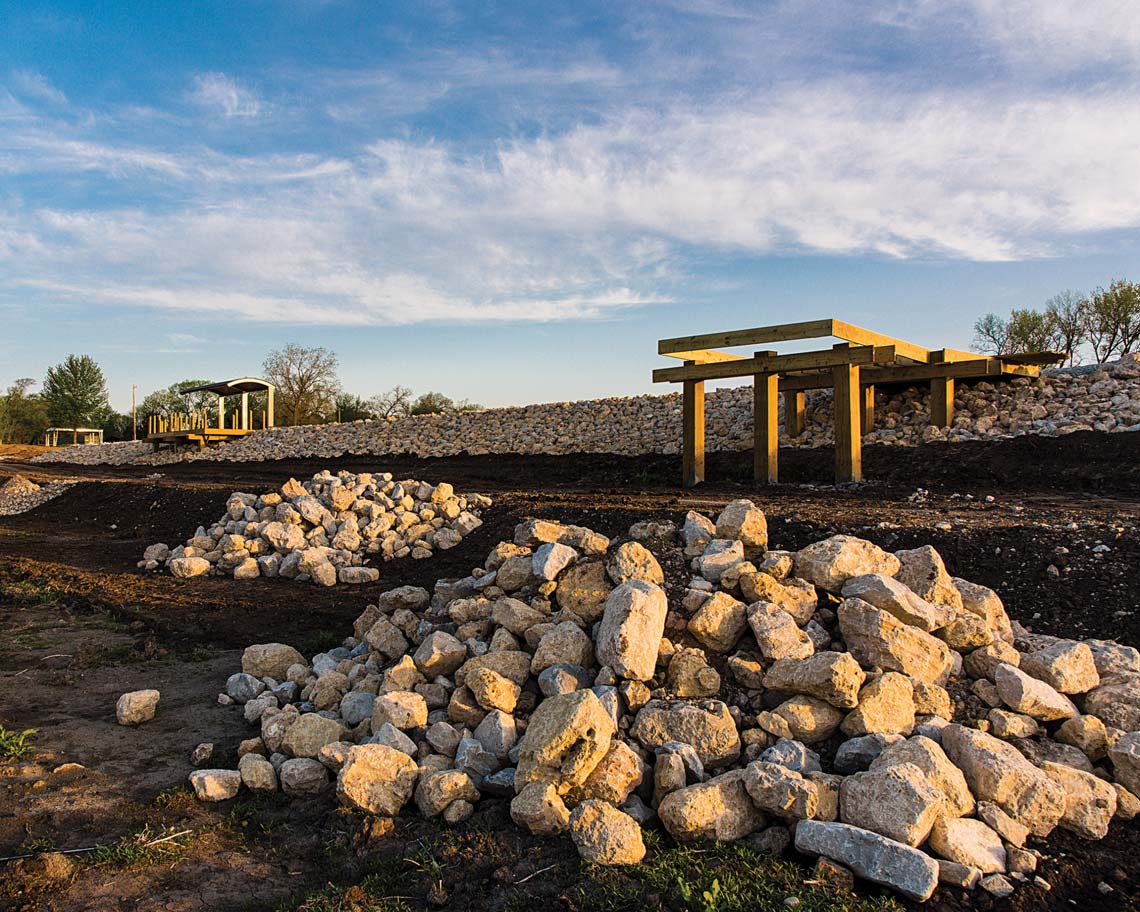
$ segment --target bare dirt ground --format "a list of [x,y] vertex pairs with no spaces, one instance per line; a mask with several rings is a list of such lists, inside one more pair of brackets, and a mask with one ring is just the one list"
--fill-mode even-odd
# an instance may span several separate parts
[[[829,477],[831,452],[782,451],[784,486],[758,491],[747,482],[751,454],[713,454],[708,485],[694,492],[676,488],[677,459],[596,456],[550,457],[359,458],[239,464],[197,462],[156,468],[5,465],[40,482],[71,475],[85,479],[61,497],[27,514],[0,519],[0,723],[10,731],[37,728],[29,755],[0,763],[0,857],[99,846],[100,850],[0,863],[0,909],[217,909],[348,910],[432,908],[514,910],[546,904],[555,909],[783,909],[786,896],[798,896],[801,910],[902,908],[873,889],[850,895],[808,884],[810,869],[793,860],[768,861],[737,847],[673,849],[666,838],[652,839],[649,859],[638,873],[584,868],[568,840],[535,840],[510,825],[505,801],[483,800],[473,820],[450,832],[408,815],[392,829],[337,809],[329,796],[303,801],[246,796],[218,805],[199,805],[186,790],[190,751],[201,741],[215,742],[215,765],[234,766],[238,741],[253,734],[236,708],[217,706],[215,698],[249,642],[288,641],[308,654],[341,641],[369,599],[387,588],[465,574],[526,515],[560,518],[616,536],[639,518],[681,518],[689,508],[711,512],[735,497],[751,495],[768,512],[773,547],[795,548],[838,531],[856,533],[892,550],[931,542],[941,551],[951,572],[998,589],[1012,616],[1036,630],[1060,635],[1110,637],[1140,646],[1140,435],[1076,434],[1066,438],[868,450],[864,466],[872,483],[851,492],[798,484]],[[392,562],[374,586],[321,590],[282,581],[179,580],[134,569],[144,547],[159,540],[173,545],[220,515],[232,490],[261,491],[328,467],[383,470],[492,494],[496,501],[483,526],[454,549],[422,562]],[[1140,909],[1140,826],[1117,823],[1106,840],[1089,844],[1059,830],[1046,842],[1040,872],[1053,889],[1022,888],[1009,902],[943,889],[928,909]],[[115,725],[114,701],[121,692],[145,686],[163,692],[156,720],[134,730]],[[710,902],[700,897],[716,877],[721,893]]]

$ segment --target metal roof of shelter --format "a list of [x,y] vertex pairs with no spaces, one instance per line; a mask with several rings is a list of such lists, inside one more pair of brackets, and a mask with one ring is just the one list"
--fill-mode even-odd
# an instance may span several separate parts
[[209,392],[221,396],[226,396],[241,393],[259,392],[274,389],[273,384],[261,379],[246,377],[206,384],[186,389],[181,391],[182,395],[198,392]]

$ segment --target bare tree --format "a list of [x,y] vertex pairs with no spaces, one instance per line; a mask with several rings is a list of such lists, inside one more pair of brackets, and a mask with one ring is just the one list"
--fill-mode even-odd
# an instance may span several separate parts
[[1088,339],[1098,363],[1106,361],[1114,354],[1119,355],[1134,349],[1140,341],[1140,285],[1123,280],[1113,280],[1108,289],[1099,287],[1092,292],[1084,312],[1085,316],[1084,324]]
[[401,385],[397,385],[390,390],[380,395],[374,396],[368,400],[368,408],[376,418],[401,417],[408,415],[410,411],[412,400],[412,390]]
[[992,312],[978,319],[975,323],[974,328],[975,336],[971,346],[974,350],[982,353],[994,355],[1008,354],[1010,342],[1009,325],[1007,321]]
[[323,347],[305,347],[290,343],[283,348],[270,353],[264,363],[264,377],[276,387],[277,414],[289,424],[319,423],[327,419],[334,410],[336,398],[340,388],[337,376],[337,356]]
[[1078,348],[1087,341],[1087,332],[1085,326],[1085,311],[1089,304],[1083,294],[1070,290],[1065,290],[1046,300],[1046,313],[1052,317],[1054,333],[1053,343],[1059,350],[1067,353],[1069,365],[1079,363]]

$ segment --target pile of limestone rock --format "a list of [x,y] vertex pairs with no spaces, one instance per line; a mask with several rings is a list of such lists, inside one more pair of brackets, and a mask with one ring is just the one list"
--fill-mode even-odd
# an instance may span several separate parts
[[0,515],[13,515],[26,512],[47,502],[70,488],[72,484],[68,482],[54,482],[43,485],[34,482],[22,475],[18,474],[10,477],[0,488]]
[[680,529],[672,522],[637,522],[618,542],[583,527],[528,519],[467,578],[437,581],[433,592],[411,587],[394,588],[365,610],[342,646],[308,659],[287,644],[249,646],[219,701],[239,705],[261,734],[241,743],[237,770],[197,770],[190,780],[203,801],[230,798],[242,787],[302,796],[333,790],[340,802],[365,813],[395,817],[411,802],[420,814],[453,823],[466,819],[480,800],[504,799],[516,824],[541,837],[568,832],[583,858],[602,864],[637,864],[645,853],[641,827],[659,824],[677,841],[748,839],[759,851],[781,852],[793,845],[832,877],[860,876],[922,902],[942,883],[1004,895],[1029,882],[1049,888],[1036,871],[1045,838],[1058,826],[1091,840],[1104,837],[1113,818],[1131,819],[1140,809],[1140,652],[1107,640],[1073,641],[1031,634],[1011,621],[995,591],[950,575],[931,546],[891,554],[862,539],[839,534],[795,552],[769,550],[766,517],[751,501],[730,503],[715,521],[691,512]]
[[429,558],[437,551],[453,548],[467,535],[482,525],[480,513],[493,502],[481,494],[456,494],[452,485],[409,480],[395,481],[390,473],[325,472],[303,483],[291,478],[276,492],[257,494],[234,492],[226,503],[226,515],[208,528],[200,527],[185,544],[172,549],[162,542],[147,547],[138,567],[153,571],[165,566],[173,575],[185,578],[214,574],[241,579],[279,577],[331,586],[340,583],[371,583],[379,579],[379,569],[364,564],[372,559]]

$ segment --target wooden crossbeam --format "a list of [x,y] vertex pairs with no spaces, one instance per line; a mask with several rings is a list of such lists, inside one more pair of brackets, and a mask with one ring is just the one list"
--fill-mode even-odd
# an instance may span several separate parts
[[[977,359],[943,364],[902,365],[865,368],[862,374],[862,382],[866,384],[889,384],[922,382],[941,376],[964,378],[1011,376],[1021,376],[1034,377],[1039,375],[1037,368],[1031,365],[1018,365],[992,359]],[[780,381],[780,392],[786,392],[831,388],[833,384],[832,371],[818,371],[782,377]]]
[[700,364],[742,360],[747,356],[713,350],[696,350],[690,351],[664,353],[666,356]]
[[659,354],[666,355],[691,351],[748,345],[754,345],[831,336],[833,319],[791,323],[726,332],[704,334],[660,340],[658,344]]
[[701,365],[686,365],[679,367],[653,370],[653,382],[679,382],[689,380],[702,380],[725,379],[767,373],[782,373],[788,371],[819,369],[851,364],[877,364],[889,363],[895,359],[895,349],[891,346],[856,346],[849,348],[833,349],[782,355],[764,354],[736,361]]
[[832,326],[831,335],[841,339],[861,345],[893,345],[899,355],[916,362],[925,363],[929,360],[930,351],[924,347],[900,340],[838,320],[832,320]]

